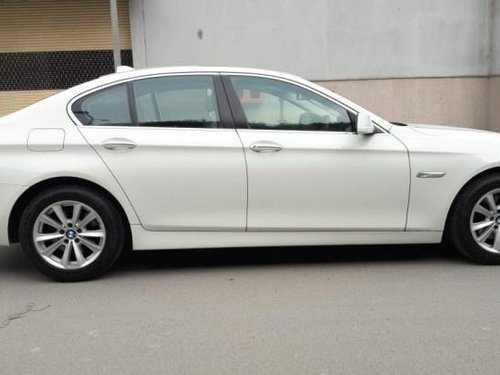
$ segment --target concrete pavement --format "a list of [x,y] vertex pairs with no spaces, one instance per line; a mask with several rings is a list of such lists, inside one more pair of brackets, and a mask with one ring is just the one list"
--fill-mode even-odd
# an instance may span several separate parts
[[[476,266],[436,246],[409,247],[377,247],[238,249],[135,253],[120,262],[110,274],[99,280],[84,283],[62,284],[48,281],[30,265],[18,247],[0,248],[0,325],[10,316],[16,318],[0,330],[0,374],[240,374],[457,374],[500,374],[500,267]],[[43,311],[23,313],[31,302],[34,309],[49,307]]]

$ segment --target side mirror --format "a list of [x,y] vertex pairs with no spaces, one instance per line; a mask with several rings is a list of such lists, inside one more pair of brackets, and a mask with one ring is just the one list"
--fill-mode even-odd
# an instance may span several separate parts
[[357,122],[356,126],[357,130],[357,134],[370,135],[375,133],[376,131],[375,127],[369,115],[365,113],[359,113],[357,117]]

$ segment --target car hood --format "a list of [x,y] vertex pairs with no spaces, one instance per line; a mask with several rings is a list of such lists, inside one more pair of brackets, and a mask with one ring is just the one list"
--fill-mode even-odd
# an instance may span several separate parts
[[393,126],[390,132],[396,136],[399,140],[405,144],[410,153],[419,152],[435,154],[463,154],[487,156],[500,162],[500,133],[490,131],[475,129],[445,126],[418,124],[408,124],[408,126]]
[[408,127],[417,132],[424,135],[431,136],[440,136],[453,137],[464,138],[477,137],[481,138],[486,137],[488,138],[493,137],[499,137],[500,135],[499,133],[497,133],[485,130],[466,128],[457,127],[451,126],[445,126],[426,124],[408,124]]

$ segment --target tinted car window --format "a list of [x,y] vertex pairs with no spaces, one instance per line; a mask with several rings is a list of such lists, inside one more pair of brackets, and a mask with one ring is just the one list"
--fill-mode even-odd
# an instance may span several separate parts
[[126,85],[122,84],[108,88],[92,94],[80,99],[73,104],[72,110],[75,115],[83,125],[94,125],[109,126],[107,125],[123,126],[132,125],[129,109]]
[[219,118],[213,81],[211,76],[182,76],[180,77],[164,77],[139,80],[133,83],[133,89],[139,126],[197,128],[216,128],[219,124]]
[[293,84],[277,80],[257,77],[233,76],[231,80],[247,119],[248,125],[250,129],[281,130],[329,131],[354,132],[354,125],[347,110],[333,102],[317,94]]

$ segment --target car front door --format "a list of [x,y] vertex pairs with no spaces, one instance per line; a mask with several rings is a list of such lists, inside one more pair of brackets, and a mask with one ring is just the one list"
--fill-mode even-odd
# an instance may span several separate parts
[[238,136],[234,128],[225,96],[215,87],[222,86],[219,75],[175,75],[137,79],[97,91],[77,100],[71,108],[81,124],[78,128],[89,143],[98,153],[121,185],[136,211],[145,229],[159,231],[185,230],[190,231],[210,230],[223,231],[244,231],[246,223],[246,199],[247,191],[244,153]]
[[239,128],[238,133],[244,146],[246,157],[249,189],[248,194],[248,231],[371,231],[375,230],[400,231],[405,229],[408,202],[410,173],[407,151],[403,145],[389,133],[381,131],[370,136],[355,134],[355,112],[312,90],[287,81],[267,77],[247,75],[225,75],[223,81]]

